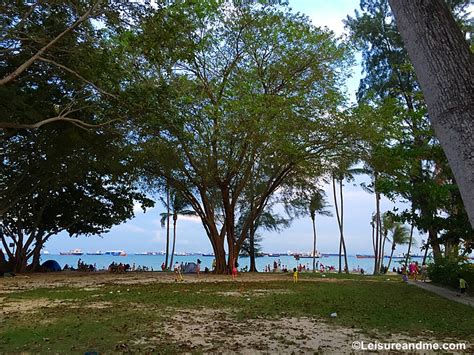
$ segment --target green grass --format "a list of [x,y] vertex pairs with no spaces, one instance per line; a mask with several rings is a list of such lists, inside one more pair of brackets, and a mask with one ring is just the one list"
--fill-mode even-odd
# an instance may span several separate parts
[[[158,339],[160,352],[172,352],[179,351],[163,336],[164,322],[174,309],[213,309],[232,310],[236,321],[258,317],[272,319],[284,316],[290,317],[311,316],[333,324],[362,329],[367,332],[391,333],[408,332],[413,335],[428,332],[439,339],[450,337],[473,341],[474,327],[474,308],[449,301],[425,291],[401,282],[395,277],[355,277],[351,274],[349,280],[338,274],[333,282],[309,282],[315,275],[303,274],[302,282],[296,283],[281,281],[258,282],[160,283],[144,285],[106,286],[97,290],[85,291],[72,288],[41,289],[9,294],[5,301],[45,299],[64,302],[55,307],[42,308],[36,313],[9,313],[0,326],[0,351],[15,352],[26,350],[32,352],[46,352],[52,350],[61,352],[114,351],[119,344],[131,344],[133,340],[143,336]],[[103,309],[91,309],[86,306],[98,302],[108,302],[113,306]],[[130,350],[148,351],[138,346]],[[329,317],[332,312],[337,312],[337,318]]]

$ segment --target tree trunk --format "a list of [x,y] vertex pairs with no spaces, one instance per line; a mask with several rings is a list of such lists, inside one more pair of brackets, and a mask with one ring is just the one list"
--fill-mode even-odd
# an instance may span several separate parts
[[431,227],[428,231],[428,246],[431,246],[433,251],[433,257],[436,261],[441,259],[442,255],[438,238],[438,233],[437,229]]
[[315,218],[313,215],[312,219],[313,233],[313,272],[317,271],[316,270],[316,233]]
[[167,189],[167,210],[166,229],[166,244],[165,269],[169,269],[173,266],[172,265],[168,265],[169,251],[170,228],[170,189],[168,184]]
[[411,248],[413,240],[413,236],[414,226],[415,226],[414,221],[412,221],[410,231],[409,243],[407,252],[405,260],[405,268],[409,267],[408,266],[408,263],[410,255]]
[[177,216],[175,213],[173,216],[173,242],[172,247],[170,264],[170,268],[172,268],[173,264],[174,255],[175,251],[176,235]]
[[32,262],[30,268],[31,271],[37,271],[40,265],[41,252],[43,245],[42,243],[37,240],[35,245],[35,249],[34,249]]
[[426,259],[428,254],[429,248],[429,243],[426,243],[426,246],[424,254],[422,261],[422,265],[426,263]]
[[344,253],[345,271],[348,275],[349,271],[347,253],[344,236],[344,218],[343,220],[344,215],[343,194],[343,179],[341,178],[339,182],[340,192],[340,221],[341,221],[340,225],[341,241]]
[[393,243],[392,248],[388,264],[387,269],[389,271],[393,255],[393,254],[395,250],[396,245],[394,244]]
[[375,194],[376,202],[375,227],[375,243],[374,264],[374,275],[379,273],[379,261],[380,247],[381,247],[379,243],[380,237],[379,239],[380,231],[380,198],[378,193],[376,190]]
[[375,237],[375,223],[372,222],[371,224],[372,230],[372,242],[374,254],[374,256],[376,252]]
[[443,0],[389,0],[399,30],[421,86],[434,129],[444,151],[459,187],[464,204],[472,226],[474,227],[474,161],[473,157],[474,145],[474,79],[474,57],[463,35]]
[[337,221],[340,234],[339,242],[339,261],[338,272],[341,273],[342,271],[341,267],[342,259],[342,243],[341,226],[341,222],[340,218],[338,205],[337,201],[336,186],[336,179],[334,175],[332,176],[333,186],[333,191],[334,203]]
[[383,230],[383,239],[381,251],[381,263],[383,266],[384,260],[385,242],[386,242],[388,234],[388,231]]
[[255,244],[254,246],[255,241],[254,236],[255,238],[255,233],[254,222],[252,222],[250,227],[249,238],[249,251],[250,263],[250,267],[249,271],[252,272],[257,272],[255,256]]

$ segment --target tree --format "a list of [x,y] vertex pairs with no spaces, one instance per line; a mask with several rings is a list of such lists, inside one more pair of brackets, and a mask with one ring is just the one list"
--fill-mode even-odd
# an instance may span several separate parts
[[165,269],[168,269],[172,267],[172,263],[168,265],[169,255],[170,230],[170,217],[172,216],[170,206],[170,189],[168,185],[166,188],[166,201],[162,198],[160,198],[163,205],[167,210],[167,212],[161,214],[161,223],[162,227],[166,227],[166,240],[165,261]]
[[[339,273],[343,272],[341,264],[342,254],[344,254],[344,271],[349,274],[349,270],[347,258],[347,252],[345,243],[344,232],[344,222],[343,185],[344,175],[340,175],[337,177],[333,173],[332,177],[333,195],[337,221],[340,234],[339,251]],[[336,185],[337,181],[339,188],[339,204],[336,191]]]
[[313,272],[317,271],[316,270],[316,254],[317,250],[316,245],[316,226],[315,219],[317,214],[325,216],[332,216],[332,213],[326,208],[330,207],[325,198],[325,194],[324,190],[319,190],[313,194],[309,204],[308,209],[312,221],[313,231]]
[[[70,236],[103,234],[112,227],[132,217],[134,203],[139,202],[144,208],[151,206],[152,202],[141,193],[135,183],[137,176],[137,170],[131,158],[133,153],[120,135],[111,136],[98,131],[91,133],[63,123],[56,123],[37,131],[17,135],[4,142],[5,151],[2,156],[2,174],[0,178],[0,199],[8,205],[0,216],[0,237],[4,250],[8,257],[9,268],[19,272],[36,269],[39,264],[40,252],[44,244],[53,236],[65,230]],[[14,247],[10,248],[12,242]]]
[[[381,145],[383,162],[387,163],[378,168],[378,182],[376,186],[379,192],[393,200],[398,197],[410,202],[412,207],[398,213],[401,218],[415,225],[418,230],[428,234],[428,243],[432,247],[435,260],[442,256],[440,245],[446,240],[442,236],[446,230],[452,229],[456,222],[461,229],[466,230],[460,217],[463,213],[462,209],[456,209],[449,207],[456,198],[456,185],[446,164],[446,160],[432,131],[432,127],[427,114],[421,90],[397,29],[393,20],[387,0],[375,1],[361,1],[362,14],[356,13],[354,18],[348,17],[346,24],[351,31],[351,36],[363,52],[363,60],[365,76],[361,82],[358,93],[359,103],[371,107],[377,112],[389,102],[388,110],[384,109],[377,116],[381,118],[392,116],[394,136]],[[450,1],[450,6],[456,14],[461,14],[466,1]],[[381,126],[382,133],[386,130]]]
[[391,244],[392,242],[391,252],[387,268],[389,269],[391,264],[392,258],[397,245],[401,245],[409,243],[411,238],[407,227],[402,224],[398,222],[394,222],[390,227],[391,235]]
[[[0,91],[1,107],[4,114],[0,123],[0,132],[7,136],[18,133],[21,129],[36,129],[55,122],[65,122],[84,129],[98,128],[124,116],[119,116],[117,110],[110,120],[106,110],[120,103],[120,66],[110,45],[110,40],[117,33],[130,28],[129,22],[138,21],[144,14],[145,6],[134,3],[93,1],[74,1],[64,3],[58,2],[12,2],[2,5],[2,34],[0,38]],[[95,111],[94,117],[83,113]]]
[[[290,219],[283,218],[278,214],[274,213],[272,209],[272,202],[265,209],[249,227],[247,232],[248,238],[245,239],[242,245],[241,250],[243,251],[242,255],[248,255],[250,258],[250,265],[249,272],[257,272],[255,257],[259,254],[260,250],[259,246],[259,242],[262,238],[257,232],[258,229],[264,229],[268,231],[280,232],[283,229],[289,227],[290,223]],[[239,218],[236,227],[236,236],[242,233],[241,229],[248,215],[247,214],[252,208],[248,209],[248,206],[243,205],[241,209]],[[248,211],[244,211],[246,207]]]
[[474,227],[474,162],[471,155],[474,150],[474,143],[472,138],[474,131],[474,57],[459,27],[443,0],[420,0],[412,1],[390,0],[390,4],[397,22],[397,27],[400,32],[422,88],[436,135],[440,141],[458,183],[472,227]]
[[[198,214],[216,255],[216,270],[220,273],[226,272],[238,255],[250,227],[263,212],[270,198],[283,183],[293,175],[314,176],[322,171],[326,161],[322,156],[335,157],[339,146],[344,144],[350,133],[344,130],[344,117],[340,109],[344,98],[338,88],[348,61],[348,51],[346,46],[335,41],[333,34],[314,27],[304,17],[290,13],[286,7],[253,5],[249,3],[231,8],[219,5],[210,10],[190,12],[189,16],[195,19],[196,28],[189,37],[192,42],[187,53],[168,73],[150,71],[157,82],[162,78],[169,83],[169,90],[176,95],[165,108],[166,118],[150,113],[139,123],[142,137],[146,138],[142,145],[144,154],[149,154],[148,171],[169,181],[172,187],[183,194]],[[244,198],[244,191],[252,179],[259,182],[251,204],[252,208],[244,222],[240,235],[235,235],[239,204]],[[144,53],[145,66],[153,67],[153,58]],[[229,255],[226,264],[224,246],[226,241]]]
[[176,231],[177,221],[179,216],[195,216],[197,215],[195,211],[187,209],[189,206],[189,204],[185,198],[177,191],[171,192],[171,197],[166,204],[167,212],[161,214],[161,224],[163,228],[166,225],[169,230],[169,220],[171,216],[173,219],[173,242],[172,246],[171,257],[169,267],[173,267],[173,262],[175,250],[176,238]]

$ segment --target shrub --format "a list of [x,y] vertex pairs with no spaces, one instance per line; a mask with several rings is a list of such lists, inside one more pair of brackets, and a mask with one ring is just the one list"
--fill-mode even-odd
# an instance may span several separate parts
[[466,280],[468,284],[468,292],[473,293],[474,285],[474,264],[470,263],[465,260],[461,260],[449,258],[444,258],[432,264],[428,264],[428,275],[433,282],[448,286],[454,288],[459,288],[459,275]]

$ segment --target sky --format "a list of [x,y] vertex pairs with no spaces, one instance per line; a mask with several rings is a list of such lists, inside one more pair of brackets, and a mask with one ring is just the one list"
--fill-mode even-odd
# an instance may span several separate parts
[[[45,249],[51,253],[79,248],[86,252],[101,250],[124,250],[129,253],[148,251],[161,251],[165,249],[166,231],[160,224],[160,214],[165,210],[158,202],[155,207],[144,212],[136,205],[136,217],[115,227],[102,236],[71,238],[64,233],[52,238],[46,244]],[[360,177],[352,182],[344,184],[344,219],[347,254],[372,254],[371,228],[370,223],[376,199],[360,187],[360,183],[368,181],[367,177]],[[317,26],[330,28],[338,35],[344,34],[343,20],[348,15],[353,15],[355,10],[359,5],[359,0],[290,0],[290,6],[296,11],[306,14]],[[313,237],[311,219],[308,217],[292,221],[291,227],[279,233],[260,231],[263,238],[262,247],[265,252],[285,252],[289,251],[308,252],[312,250]],[[200,221],[197,217],[182,216],[178,218],[176,252],[211,252],[212,248]],[[323,253],[336,253],[339,245],[337,222],[335,217],[318,216],[316,221],[317,225],[318,243],[317,249]],[[353,76],[348,80],[347,90],[353,102],[361,75],[360,55],[355,58],[358,62],[353,69]],[[384,198],[381,203],[382,211],[391,210],[395,206],[403,208],[403,203],[394,204]],[[331,186],[324,186],[330,204],[333,205]],[[395,255],[406,251],[406,247],[398,246]],[[416,235],[417,245],[420,246],[420,236]],[[419,253],[419,248],[415,247],[415,253]],[[389,251],[388,242],[385,250]]]

